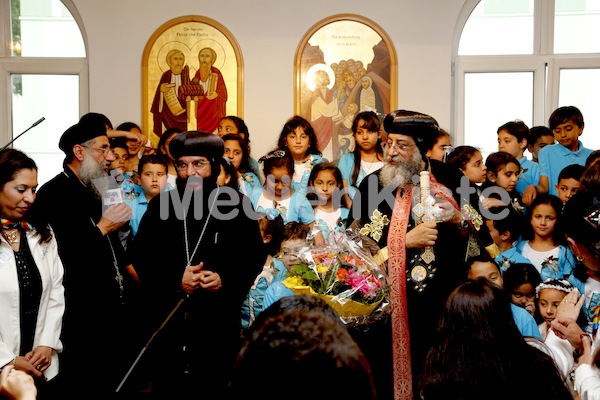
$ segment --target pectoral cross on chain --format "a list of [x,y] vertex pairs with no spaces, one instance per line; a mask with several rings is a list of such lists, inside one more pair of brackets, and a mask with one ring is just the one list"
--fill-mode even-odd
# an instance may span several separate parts
[[[440,215],[443,209],[436,204],[436,200],[430,193],[430,188],[429,171],[422,171],[420,179],[420,194],[421,202],[416,205],[413,209],[413,211],[421,220],[421,222],[430,222],[436,220],[436,216]],[[434,261],[435,257],[432,246],[426,246],[421,255],[422,260],[428,264]]]
[[119,286],[120,292],[120,297],[122,300],[124,292],[124,288],[123,281],[124,279],[122,275],[119,271],[117,271],[117,275],[115,276],[115,280],[116,280]]

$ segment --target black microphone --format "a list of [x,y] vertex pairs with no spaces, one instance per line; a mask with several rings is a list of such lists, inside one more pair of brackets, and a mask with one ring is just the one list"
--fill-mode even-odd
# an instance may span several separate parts
[[31,129],[35,127],[45,120],[45,117],[42,117],[28,128],[7,144],[1,149],[0,150],[1,151],[5,149],[10,145],[16,140],[24,134]]

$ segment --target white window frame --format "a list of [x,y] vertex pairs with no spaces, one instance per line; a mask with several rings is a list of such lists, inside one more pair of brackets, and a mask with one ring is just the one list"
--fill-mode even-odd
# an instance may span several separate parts
[[533,55],[458,56],[458,49],[462,32],[467,21],[475,7],[479,4],[480,0],[467,0],[464,5],[459,15],[455,29],[452,46],[452,88],[453,92],[452,113],[452,130],[456,141],[455,145],[464,145],[465,103],[465,74],[482,72],[518,72],[529,71],[534,73],[533,103],[533,125],[546,125],[551,112],[558,107],[560,69],[571,69],[600,68],[600,54],[596,53],[576,54],[554,54],[554,20],[555,8],[554,0],[534,0],[534,44]]
[[[89,73],[87,53],[87,36],[80,16],[71,0],[61,0],[77,23],[83,39],[87,57],[76,58],[72,57],[12,57],[10,45],[12,39],[11,24],[11,11],[10,0],[0,0],[0,26],[4,27],[0,31],[0,99],[4,99],[0,103],[0,148],[12,139],[12,101],[11,74],[65,75],[77,75],[79,79],[79,114],[83,115],[89,111]],[[31,115],[31,124],[43,116]],[[15,132],[16,136],[21,132]]]

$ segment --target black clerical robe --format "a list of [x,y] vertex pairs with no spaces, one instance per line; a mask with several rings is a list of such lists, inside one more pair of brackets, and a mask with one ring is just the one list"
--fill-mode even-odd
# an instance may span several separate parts
[[[185,214],[185,190],[180,187],[151,200],[132,245],[131,256],[146,296],[149,326],[148,334],[158,328],[181,297],[186,300],[157,336],[156,342],[152,344],[152,370],[157,372],[152,382],[153,391],[172,396],[175,389],[180,396],[194,393],[203,398],[219,398],[224,392],[233,360],[239,349],[241,328],[241,307],[254,279],[264,264],[266,253],[257,221],[247,216],[239,202],[239,195],[220,194],[208,218],[213,201],[207,197],[209,192],[194,192],[189,204],[189,210]],[[218,273],[222,282],[222,287],[217,293],[199,289],[189,296],[181,288],[183,274],[188,262],[190,256],[190,266],[204,262],[204,269]],[[220,202],[230,199],[233,204],[225,205]]]
[[66,303],[62,339],[64,347],[59,378],[64,384],[66,392],[78,396],[82,393],[92,397],[105,398],[114,392],[131,359],[131,354],[126,353],[130,346],[130,330],[127,324],[130,320],[127,299],[130,281],[124,268],[126,263],[123,250],[115,233],[103,236],[96,224],[101,218],[103,210],[102,202],[89,187],[83,184],[69,167],[65,166],[63,171],[39,189],[36,200],[31,210],[37,220],[47,222],[52,228],[57,239],[59,255],[65,269],[64,280]]

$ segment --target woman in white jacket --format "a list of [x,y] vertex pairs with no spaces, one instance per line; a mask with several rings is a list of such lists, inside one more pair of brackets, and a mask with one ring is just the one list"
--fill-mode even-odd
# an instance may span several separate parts
[[42,225],[36,225],[35,221],[29,220],[27,211],[35,199],[37,184],[37,168],[33,160],[20,151],[12,149],[5,149],[0,151],[0,368],[13,364],[15,369],[24,371],[37,378],[44,376],[45,380],[53,379],[58,373],[58,354],[62,349],[60,338],[64,308],[63,267],[58,255],[56,242],[49,227]]

